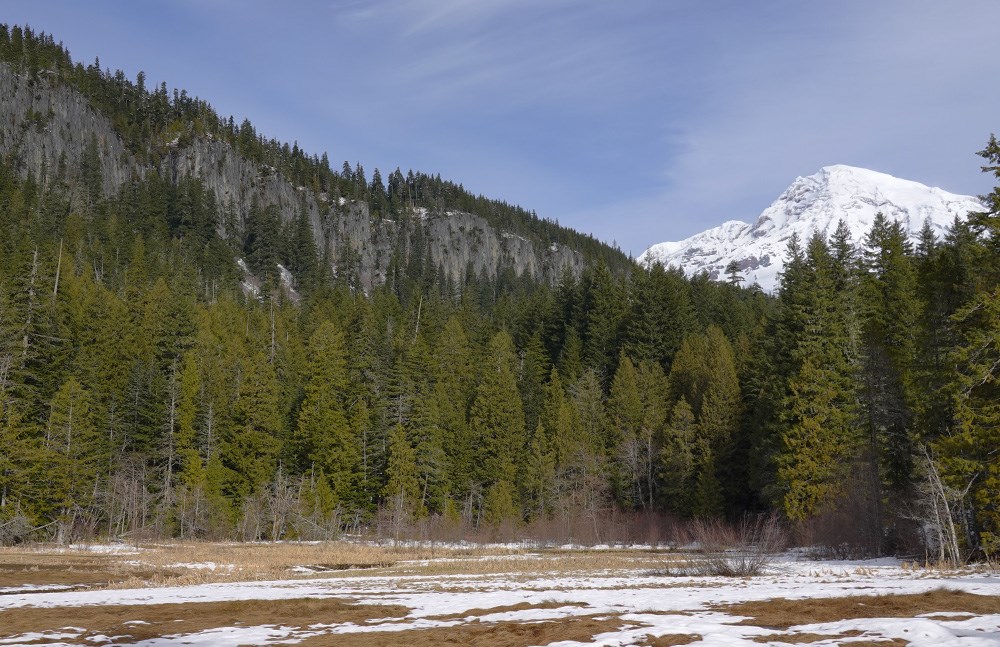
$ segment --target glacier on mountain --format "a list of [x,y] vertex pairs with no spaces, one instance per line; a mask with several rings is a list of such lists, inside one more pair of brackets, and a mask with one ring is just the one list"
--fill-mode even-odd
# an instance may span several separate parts
[[927,220],[939,238],[956,218],[965,219],[969,212],[983,209],[982,203],[975,197],[955,194],[916,182],[861,168],[842,165],[826,166],[814,175],[798,178],[751,224],[740,221],[729,221],[681,241],[660,243],[649,248],[637,260],[646,265],[656,262],[681,268],[689,276],[705,271],[714,279],[722,279],[729,263],[735,261],[748,285],[756,282],[766,291],[776,291],[787,253],[788,240],[796,232],[804,246],[815,231],[827,237],[833,233],[842,218],[848,226],[854,243],[859,244],[870,229],[877,213],[900,223],[915,238]]

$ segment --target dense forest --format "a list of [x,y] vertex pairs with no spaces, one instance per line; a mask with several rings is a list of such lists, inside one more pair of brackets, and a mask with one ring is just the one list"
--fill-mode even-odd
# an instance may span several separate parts
[[[245,216],[242,235],[223,237],[225,213],[193,178],[170,183],[154,175],[134,179],[114,195],[103,195],[99,166],[86,154],[80,169],[61,169],[43,183],[6,158],[0,170],[0,540],[157,537],[266,539],[327,538],[349,531],[530,534],[586,541],[611,541],[652,523],[776,512],[800,532],[800,540],[861,553],[932,551],[952,561],[1000,554],[1000,392],[1000,187],[986,197],[987,211],[956,222],[943,241],[928,229],[914,246],[900,225],[880,217],[861,245],[852,245],[844,225],[830,236],[793,241],[778,295],[742,285],[738,271],[722,284],[672,268],[625,266],[598,253],[580,278],[568,272],[556,286],[507,273],[444,281],[420,259],[400,257],[384,283],[367,293],[332,268],[299,223],[270,221],[266,207]],[[353,188],[357,170],[326,174],[327,163],[227,125],[202,102],[170,97],[94,67],[73,66],[61,45],[15,28],[0,31],[2,59],[32,75],[52,71],[110,114],[134,150],[147,152],[170,129],[210,128],[303,182],[309,178],[349,200],[382,199]],[[297,276],[297,293],[272,280],[254,292],[241,285],[240,257],[259,270],[283,263]],[[1000,145],[993,136],[980,154],[1000,181]],[[524,210],[465,195],[502,219]],[[528,218],[534,236],[549,236],[555,223]],[[461,185],[416,176],[459,197]],[[385,199],[401,213],[421,205]]]

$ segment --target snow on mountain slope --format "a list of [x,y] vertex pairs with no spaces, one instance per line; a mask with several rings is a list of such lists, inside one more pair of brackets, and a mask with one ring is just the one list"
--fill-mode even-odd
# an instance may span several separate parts
[[798,178],[761,214],[753,225],[739,221],[730,221],[681,241],[660,243],[649,248],[638,258],[642,264],[657,262],[682,268],[689,276],[705,270],[714,279],[721,279],[728,264],[735,260],[748,284],[756,281],[765,291],[776,291],[783,266],[789,238],[796,232],[804,245],[815,231],[830,236],[842,218],[847,223],[855,243],[860,243],[871,228],[876,213],[881,212],[891,220],[898,221],[915,237],[927,219],[939,238],[956,218],[964,219],[970,211],[983,210],[983,205],[974,197],[954,194],[918,183],[865,169],[843,165],[826,166],[814,175]]

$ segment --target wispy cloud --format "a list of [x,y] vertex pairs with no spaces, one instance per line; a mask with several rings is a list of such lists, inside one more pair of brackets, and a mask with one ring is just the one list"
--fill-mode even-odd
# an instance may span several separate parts
[[710,98],[704,110],[676,120],[680,135],[675,154],[665,161],[664,182],[641,198],[632,196],[606,206],[591,217],[622,211],[649,225],[648,244],[660,239],[678,239],[728,219],[751,219],[796,176],[810,174],[825,164],[842,163],[861,165],[959,191],[975,192],[983,184],[976,174],[974,152],[994,126],[998,92],[983,82],[995,72],[989,36],[1000,8],[996,4],[972,3],[961,11],[935,3],[854,3],[834,3],[832,10],[811,25],[800,15],[786,15],[786,23],[769,24],[775,39],[760,39],[752,33],[729,42],[728,54],[719,57],[702,96]]

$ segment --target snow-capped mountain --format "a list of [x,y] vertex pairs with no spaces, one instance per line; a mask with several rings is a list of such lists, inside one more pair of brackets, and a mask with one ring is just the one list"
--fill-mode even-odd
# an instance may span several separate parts
[[751,224],[739,221],[730,221],[681,241],[660,243],[649,248],[638,258],[641,263],[661,262],[665,265],[681,267],[689,276],[706,270],[712,278],[721,279],[728,264],[735,260],[748,284],[756,282],[766,291],[776,291],[786,256],[788,240],[796,232],[804,246],[815,231],[830,236],[842,218],[849,225],[854,243],[861,242],[870,229],[877,213],[899,222],[915,237],[928,219],[939,238],[956,218],[964,219],[970,211],[983,210],[983,205],[976,197],[953,194],[940,189],[866,169],[842,165],[826,166],[814,175],[798,178]]

